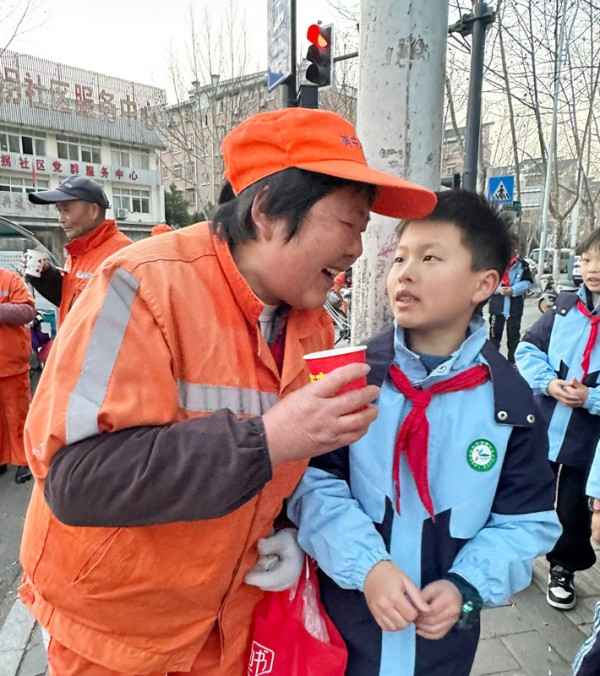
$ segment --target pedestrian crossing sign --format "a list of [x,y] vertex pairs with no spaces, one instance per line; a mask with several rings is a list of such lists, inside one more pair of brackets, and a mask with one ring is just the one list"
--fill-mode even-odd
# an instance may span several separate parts
[[493,176],[488,179],[488,185],[487,196],[490,201],[501,204],[512,204],[514,193],[514,175],[508,175],[506,176]]

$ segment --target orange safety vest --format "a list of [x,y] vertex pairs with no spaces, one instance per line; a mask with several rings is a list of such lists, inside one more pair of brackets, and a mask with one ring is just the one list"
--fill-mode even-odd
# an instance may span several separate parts
[[105,221],[91,231],[73,240],[66,245],[68,255],[65,265],[66,272],[63,276],[61,302],[59,310],[59,319],[62,324],[73,304],[95,273],[98,268],[107,257],[131,243],[130,239],[119,230],[114,220],[110,219]]
[[[29,368],[29,360],[32,349],[30,330],[25,326],[17,326],[0,323],[0,378],[12,376],[28,372]],[[0,303],[22,303],[34,306],[34,301],[26,285],[18,274],[0,267]]]
[[61,447],[99,433],[109,433],[133,426],[164,425],[228,408],[240,416],[261,415],[282,396],[304,385],[309,378],[302,354],[333,346],[333,330],[325,311],[292,309],[288,315],[284,360],[281,376],[257,323],[263,306],[237,269],[227,244],[213,235],[205,222],[137,243],[110,259],[91,282],[86,293],[86,311],[69,315],[53,347],[28,418],[25,434],[26,451],[36,482],[27,515],[20,554],[25,575],[20,596],[58,643],[92,661],[119,672],[189,671],[198,655],[210,652],[218,666],[221,655],[231,667],[209,672],[211,676],[242,676],[253,610],[263,592],[244,583],[243,578],[257,560],[256,540],[268,534],[286,496],[291,494],[306,467],[306,462],[283,463],[274,468],[272,478],[259,494],[223,518],[130,528],[70,527],[56,520],[43,497],[44,480],[53,457]]

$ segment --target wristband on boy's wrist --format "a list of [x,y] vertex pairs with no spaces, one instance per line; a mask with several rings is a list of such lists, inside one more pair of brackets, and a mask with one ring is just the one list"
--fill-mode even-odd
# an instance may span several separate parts
[[[590,512],[596,512],[600,511],[600,498],[592,497],[588,497],[588,507]],[[594,505],[596,501],[598,501],[598,505],[596,508]]]
[[461,613],[455,626],[459,629],[467,629],[473,627],[478,623],[481,610],[483,606],[483,602],[478,590],[460,575],[454,573],[450,573],[443,578],[447,580],[457,587],[462,597],[462,602]]

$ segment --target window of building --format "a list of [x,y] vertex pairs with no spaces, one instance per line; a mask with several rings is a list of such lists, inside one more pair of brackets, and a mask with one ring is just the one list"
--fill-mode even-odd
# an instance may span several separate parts
[[181,164],[175,164],[173,168],[173,174],[175,178],[182,178],[183,174],[183,168]]
[[118,148],[113,147],[111,151],[111,155],[112,161],[113,166],[127,167],[127,168],[131,166],[130,161],[130,153],[128,149]]
[[186,180],[191,181],[194,179],[194,166],[192,163],[188,163],[185,168],[185,176]]
[[133,167],[145,170],[149,170],[149,154],[147,151],[139,150],[135,150],[131,152],[131,158],[133,163]]
[[133,189],[119,188],[115,187],[113,190],[113,205],[115,210],[122,209],[132,213],[146,214],[150,214],[150,190],[140,189]]
[[0,149],[4,152],[8,152],[34,156],[45,156],[45,138],[35,138],[32,132],[25,134],[17,134],[6,131],[0,131]]
[[83,145],[82,143],[81,148],[81,161],[86,163],[101,164],[101,150],[99,146],[96,146],[87,144]]
[[0,192],[25,193],[30,193],[42,190],[47,190],[49,186],[48,180],[38,179],[34,187],[31,176],[14,176],[10,174],[0,174]]

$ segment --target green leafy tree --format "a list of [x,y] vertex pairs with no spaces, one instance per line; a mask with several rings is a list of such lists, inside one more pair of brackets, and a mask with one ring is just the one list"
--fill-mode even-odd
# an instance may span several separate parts
[[182,191],[177,189],[176,184],[171,184],[165,192],[165,214],[166,222],[173,227],[179,228],[187,225],[193,222],[188,210],[189,204],[184,198]]

